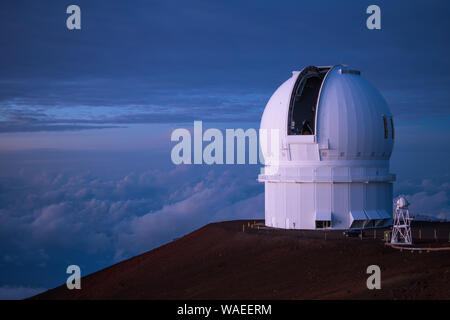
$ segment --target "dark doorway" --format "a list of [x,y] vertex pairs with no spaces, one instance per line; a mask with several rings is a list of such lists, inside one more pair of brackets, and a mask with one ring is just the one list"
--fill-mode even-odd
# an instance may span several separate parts
[[316,229],[322,229],[331,228],[331,221],[321,221],[317,220],[316,223]]

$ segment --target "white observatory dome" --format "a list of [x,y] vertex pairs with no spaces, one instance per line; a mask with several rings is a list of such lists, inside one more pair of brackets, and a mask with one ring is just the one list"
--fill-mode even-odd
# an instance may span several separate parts
[[[266,225],[280,228],[311,229],[331,228],[340,229],[377,227],[390,224],[392,216],[392,183],[395,179],[395,175],[389,173],[389,160],[393,149],[394,129],[392,116],[386,102],[378,91],[356,71],[342,65],[331,67],[318,67],[310,66],[299,72],[294,70],[291,78],[282,84],[271,97],[264,111],[261,122],[261,128],[268,131],[267,147],[260,146],[266,162],[265,173],[259,176],[259,181],[265,182],[265,213]],[[278,131],[278,141],[270,141],[270,131]]]

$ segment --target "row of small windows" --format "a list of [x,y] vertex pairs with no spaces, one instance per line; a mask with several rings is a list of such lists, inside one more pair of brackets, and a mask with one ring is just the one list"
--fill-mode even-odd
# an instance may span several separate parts
[[[389,135],[388,125],[388,121],[386,117],[387,116],[383,116],[384,132],[384,138],[387,139]],[[394,138],[394,126],[392,117],[390,117],[391,134],[392,138],[393,140]]]
[[[389,152],[383,152],[380,154],[379,152],[378,156],[380,156],[381,155],[382,157],[386,156],[390,157],[391,155],[391,153]],[[324,157],[325,157],[329,154],[325,151],[321,151],[321,155]],[[376,152],[372,152],[371,151],[370,156],[373,157],[377,156],[377,153]],[[340,157],[344,157],[345,156],[345,152],[340,152],[339,155]],[[356,155],[356,157],[361,157],[362,155],[362,153],[361,152],[357,152]],[[353,156],[355,155],[351,155],[349,156]],[[367,156],[367,155],[368,154],[364,155]]]

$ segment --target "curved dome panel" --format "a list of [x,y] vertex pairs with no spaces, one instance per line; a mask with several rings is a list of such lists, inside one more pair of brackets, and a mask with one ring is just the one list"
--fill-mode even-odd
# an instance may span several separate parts
[[393,133],[392,116],[386,102],[379,92],[366,80],[360,76],[358,72],[349,70],[342,66],[335,66],[327,75],[322,86],[317,113],[317,139],[320,146],[327,145],[330,151],[322,153],[322,158],[357,159],[389,159],[393,146]]
[[[267,130],[269,136],[271,135],[270,130],[278,130],[279,137],[278,146],[282,146],[282,137],[287,129],[287,121],[290,99],[291,101],[291,95],[297,78],[299,74],[299,72],[294,71],[291,78],[285,81],[274,93],[269,100],[264,110],[260,126],[260,129]],[[266,151],[272,149],[271,140],[268,138],[268,148],[260,148],[266,161],[272,156]]]
[[293,72],[292,77],[285,81],[273,94],[269,100],[264,110],[260,126],[261,129],[278,129],[283,130],[286,126],[286,119],[292,92],[296,79],[298,76],[298,72]]

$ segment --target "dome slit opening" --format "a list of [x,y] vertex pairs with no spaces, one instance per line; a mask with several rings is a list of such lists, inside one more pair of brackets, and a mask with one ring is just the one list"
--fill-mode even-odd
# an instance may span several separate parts
[[315,135],[315,119],[318,100],[320,91],[325,76],[330,69],[329,67],[317,67],[311,66],[306,68],[300,73],[298,77],[292,93],[289,110],[288,129],[288,135]]

